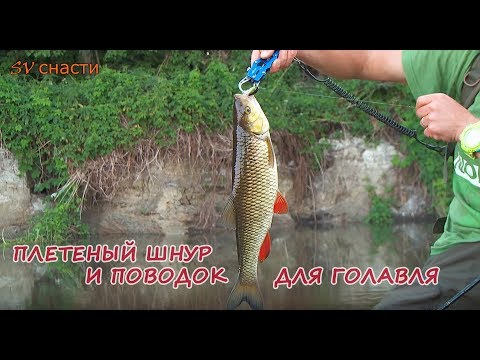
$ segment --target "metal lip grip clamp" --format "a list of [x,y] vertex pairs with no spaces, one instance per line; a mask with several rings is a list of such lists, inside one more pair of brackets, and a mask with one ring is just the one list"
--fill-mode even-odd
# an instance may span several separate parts
[[[278,58],[279,50],[275,50],[272,56],[268,59],[262,59],[260,58],[254,61],[251,67],[247,68],[247,75],[240,81],[238,85],[239,89],[243,94],[250,95],[254,95],[258,90],[260,82],[265,76],[270,69],[274,61]],[[252,85],[251,87],[245,90],[241,86],[249,81]]]

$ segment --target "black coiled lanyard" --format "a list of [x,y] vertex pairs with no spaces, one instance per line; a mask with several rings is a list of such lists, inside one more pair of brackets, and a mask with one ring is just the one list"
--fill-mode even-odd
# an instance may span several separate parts
[[444,155],[447,149],[447,145],[435,145],[426,143],[418,138],[416,130],[413,130],[399,124],[391,118],[379,112],[354,96],[341,87],[328,77],[322,74],[320,78],[312,74],[305,63],[296,58],[294,58],[301,68],[304,71],[315,80],[322,83],[340,96],[344,98],[354,105],[383,123],[393,128],[404,135],[414,139],[429,149]]

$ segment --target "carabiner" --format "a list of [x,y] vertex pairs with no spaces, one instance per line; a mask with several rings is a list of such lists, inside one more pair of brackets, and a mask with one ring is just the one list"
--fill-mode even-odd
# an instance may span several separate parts
[[255,94],[258,90],[259,82],[253,83],[253,86],[245,90],[242,87],[242,85],[252,80],[247,76],[246,75],[239,83],[239,89],[242,93],[247,95],[251,95]]
[[[265,76],[270,69],[274,61],[278,58],[279,50],[275,50],[272,56],[268,59],[264,59],[260,58],[254,61],[251,67],[247,68],[247,74],[239,83],[239,88],[242,93],[248,95],[253,95],[258,91],[259,83]],[[253,86],[245,90],[241,86],[248,81],[252,83]]]

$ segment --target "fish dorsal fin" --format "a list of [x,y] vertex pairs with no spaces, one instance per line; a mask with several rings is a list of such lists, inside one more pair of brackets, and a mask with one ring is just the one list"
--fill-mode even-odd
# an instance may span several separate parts
[[277,190],[277,194],[276,199],[274,204],[274,208],[273,210],[275,214],[284,214],[288,213],[288,204],[283,194],[279,193],[281,192]]
[[234,205],[234,196],[230,195],[229,199],[228,199],[222,214],[221,221],[227,228],[230,228],[235,229],[236,227],[236,221]]
[[258,258],[260,262],[263,262],[268,256],[270,252],[271,244],[271,238],[269,232],[267,231],[266,235],[260,249]]
[[275,157],[274,153],[273,146],[270,136],[268,136],[267,135],[266,140],[268,151],[268,162],[270,167],[273,168],[274,168],[275,164]]

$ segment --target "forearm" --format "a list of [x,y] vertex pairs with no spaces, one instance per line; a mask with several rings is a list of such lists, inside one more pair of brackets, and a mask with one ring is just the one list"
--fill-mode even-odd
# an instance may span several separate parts
[[405,77],[401,61],[401,50],[298,50],[297,54],[297,58],[316,69],[321,73],[339,79],[357,79],[400,82],[405,82]]

